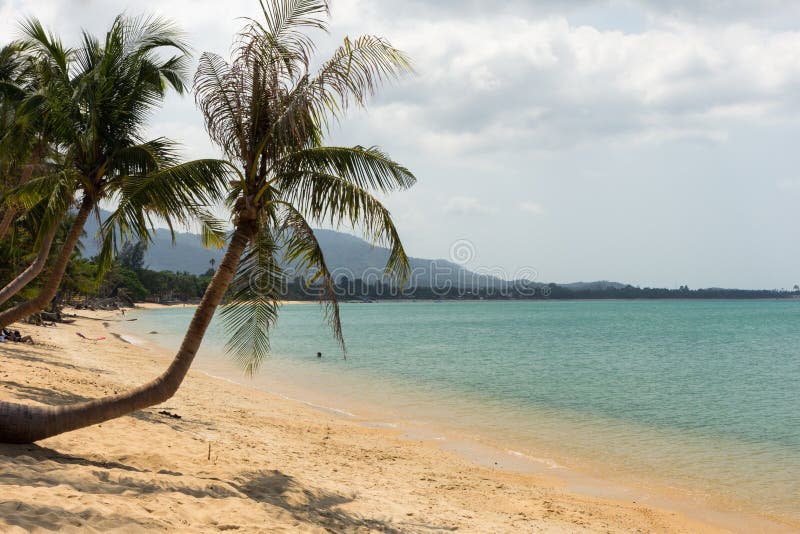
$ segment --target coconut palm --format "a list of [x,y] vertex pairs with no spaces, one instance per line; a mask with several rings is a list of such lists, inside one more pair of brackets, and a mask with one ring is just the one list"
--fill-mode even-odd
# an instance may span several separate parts
[[[87,219],[105,198],[115,201],[120,205],[103,227],[103,263],[107,266],[118,242],[134,235],[147,240],[155,216],[162,218],[168,223],[187,220],[205,205],[221,199],[219,192],[226,179],[227,163],[217,160],[202,160],[180,163],[174,142],[163,138],[144,140],[143,130],[154,107],[160,103],[169,87],[182,94],[186,88],[188,46],[173,23],[157,18],[133,18],[118,16],[102,42],[84,31],[80,48],[68,49],[34,18],[23,23],[24,42],[35,66],[37,90],[23,99],[18,108],[17,122],[22,123],[36,116],[57,150],[57,158],[46,172],[12,189],[7,196],[28,210],[37,204],[44,205],[39,231],[40,257],[27,269],[0,291],[0,303],[14,295],[41,271],[57,224],[71,208],[77,208],[76,217],[69,235],[59,251],[48,278],[36,296],[0,313],[0,327],[42,310],[54,298],[70,258]],[[166,51],[175,53],[165,59],[158,55]]]
[[338,339],[342,339],[333,281],[311,226],[316,223],[355,225],[373,240],[387,243],[391,251],[387,272],[403,275],[408,269],[408,260],[388,211],[369,191],[390,192],[411,186],[416,178],[407,170],[376,148],[322,146],[325,124],[339,117],[349,105],[362,105],[380,84],[409,69],[405,56],[381,38],[368,36],[346,41],[315,73],[309,68],[314,45],[306,31],[326,28],[327,2],[323,0],[262,0],[263,21],[250,20],[237,39],[231,63],[213,54],[203,54],[195,77],[196,97],[211,137],[236,164],[240,174],[229,190],[233,227],[225,253],[189,325],[183,341],[170,366],[158,378],[124,394],[58,408],[0,402],[0,441],[28,442],[97,423],[163,402],[175,393],[188,372],[210,322],[228,289],[231,295],[223,314],[234,334],[229,346],[248,371],[254,371],[269,349],[268,332],[277,315],[279,290],[283,276],[277,260],[280,253],[291,261],[316,270],[312,280],[320,282],[328,318]]
[[[44,146],[44,133],[38,116],[27,117],[23,120],[20,116],[21,102],[36,91],[34,70],[30,55],[26,53],[28,47],[25,42],[15,41],[0,48],[0,199],[8,199],[8,190],[17,185],[27,183],[41,159],[41,153]],[[50,232],[45,238],[33,262],[16,277],[19,283],[28,283],[41,271],[45,264],[54,232]],[[10,201],[0,205],[0,241],[6,236],[20,212],[19,206]],[[2,288],[0,292],[0,305],[14,294],[9,288]]]
[[[37,145],[41,150],[41,136],[37,136],[37,128],[32,123],[38,122],[36,117],[30,117],[34,120],[18,120],[18,113],[22,100],[36,90],[32,82],[36,79],[30,56],[27,52],[27,44],[22,41],[15,41],[0,48],[0,194],[4,194],[9,188],[27,181],[34,171],[34,160],[39,159],[32,157],[32,145]],[[5,237],[18,213],[17,207],[13,205],[4,206],[0,204],[0,240]]]

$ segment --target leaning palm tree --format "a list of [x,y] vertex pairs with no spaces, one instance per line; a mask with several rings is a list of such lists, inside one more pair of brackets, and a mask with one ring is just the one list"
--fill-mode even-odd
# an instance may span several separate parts
[[[24,22],[25,45],[33,57],[38,89],[20,102],[17,123],[37,116],[58,150],[57,165],[51,165],[47,172],[12,189],[6,196],[27,209],[44,203],[38,240],[41,254],[30,266],[0,290],[0,304],[13,296],[40,273],[49,251],[57,224],[70,209],[77,208],[76,217],[68,237],[60,249],[47,279],[36,296],[0,313],[0,326],[4,326],[44,309],[55,296],[75,246],[86,222],[101,200],[112,199],[120,205],[103,227],[103,259],[106,266],[118,241],[134,235],[147,240],[154,215],[165,219],[183,221],[196,214],[200,206],[220,200],[219,193],[228,173],[227,163],[217,160],[203,160],[181,163],[177,157],[175,143],[163,138],[144,140],[143,132],[152,109],[162,101],[168,88],[183,92],[186,85],[188,48],[181,34],[172,23],[156,18],[133,18],[118,16],[103,42],[84,32],[80,48],[68,49],[35,19]],[[156,181],[168,195],[156,196]],[[172,50],[175,54],[163,60],[158,53]]]
[[[0,198],[12,186],[27,182],[33,173],[44,145],[40,117],[27,117],[33,120],[19,120],[19,113],[22,101],[38,89],[35,85],[34,66],[30,56],[27,52],[28,46],[24,41],[14,41],[0,48]],[[5,237],[18,213],[17,206],[0,204],[0,240]],[[38,148],[34,154],[33,145]]]
[[213,54],[203,54],[195,79],[196,97],[211,137],[238,166],[240,175],[231,186],[229,200],[234,225],[225,254],[194,315],[179,350],[167,370],[157,378],[127,393],[63,407],[28,406],[0,401],[0,441],[29,442],[104,421],[166,401],[177,391],[194,359],[210,321],[230,288],[229,299],[223,314],[234,331],[229,347],[249,371],[254,371],[268,350],[268,332],[277,315],[280,281],[279,254],[316,271],[312,278],[320,283],[328,317],[337,338],[342,339],[333,281],[311,224],[319,223],[358,225],[372,240],[387,243],[391,251],[387,271],[402,276],[408,269],[408,260],[388,211],[369,191],[386,192],[410,187],[415,181],[413,174],[376,148],[322,146],[325,125],[350,105],[362,105],[380,84],[409,69],[407,58],[383,39],[368,36],[346,41],[316,73],[309,70],[314,45],[305,31],[326,28],[327,2],[323,0],[272,0],[261,3],[264,21],[251,20],[239,35],[231,63]]
[[[33,112],[29,104],[42,98],[50,79],[58,79],[53,70],[57,68],[55,62],[39,61],[41,56],[32,52],[31,40],[17,40],[0,49],[0,173],[2,180],[0,191],[0,240],[5,238],[15,222],[24,212],[14,195],[8,193],[14,186],[26,184],[33,176],[45,174],[54,168],[53,162],[58,159],[53,133],[44,114]],[[0,306],[40,274],[49,255],[56,230],[56,226],[37,234],[37,253],[31,263],[0,290]]]

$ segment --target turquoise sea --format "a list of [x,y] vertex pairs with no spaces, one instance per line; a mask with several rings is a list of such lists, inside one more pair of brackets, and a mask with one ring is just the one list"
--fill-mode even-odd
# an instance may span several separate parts
[[[216,321],[208,332],[198,362],[199,368],[382,425],[431,429],[431,438],[445,441],[454,435],[497,446],[557,470],[559,465],[622,481],[653,481],[694,501],[800,521],[800,301],[534,301],[530,302],[439,302],[342,304],[342,317],[349,352],[344,360],[322,319],[321,307],[311,304],[285,305],[272,339],[273,354],[253,380],[240,375],[224,352],[225,332],[222,324]],[[134,312],[137,322],[125,323],[129,333],[142,340],[176,348],[193,311],[190,307]]]

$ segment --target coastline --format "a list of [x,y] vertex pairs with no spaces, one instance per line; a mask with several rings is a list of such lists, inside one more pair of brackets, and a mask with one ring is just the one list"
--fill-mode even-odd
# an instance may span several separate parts
[[[357,302],[365,305],[374,303],[391,304],[401,304],[426,302],[445,303],[487,303],[532,302],[546,303],[551,302],[773,302],[777,301],[784,302],[800,302],[800,297],[771,298],[767,297],[747,298],[647,298],[569,298],[547,299],[471,299],[467,298],[459,299],[380,299],[369,302]],[[196,307],[197,303],[178,303],[166,304],[146,302],[136,302],[133,308],[125,308],[135,310],[165,309],[181,307]],[[281,300],[280,305],[319,305],[319,300]]]
[[[133,308],[125,308],[125,310],[145,310],[162,309],[179,308],[183,307],[190,308],[196,307],[198,303],[174,303],[166,304],[147,302],[137,302]],[[298,301],[287,300],[279,302],[281,305],[292,304],[317,304],[317,301]]]
[[[604,531],[714,532],[725,530],[669,509],[573,491],[563,479],[542,468],[538,474],[480,464],[491,452],[448,451],[433,440],[403,436],[399,429],[369,425],[318,408],[193,369],[176,396],[163,405],[118,420],[52,438],[32,446],[1,446],[2,524],[24,528],[77,525],[99,528],[207,529],[234,526],[248,530],[374,530],[429,531],[434,528],[499,531],[535,529],[551,532]],[[56,403],[99,396],[139,384],[159,373],[172,355],[146,344],[132,344],[108,335],[108,312],[82,312],[75,324],[30,331],[44,343],[38,346],[0,345],[3,360],[1,398],[32,402]],[[101,343],[82,342],[75,334],[78,330],[91,337],[108,336]],[[179,420],[158,413],[162,410],[181,415]]]

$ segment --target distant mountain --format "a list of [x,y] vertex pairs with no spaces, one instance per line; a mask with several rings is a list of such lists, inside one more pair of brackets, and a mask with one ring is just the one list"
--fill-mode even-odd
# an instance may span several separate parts
[[[365,241],[353,235],[330,230],[316,229],[315,234],[325,255],[326,261],[337,280],[343,275],[349,279],[378,280],[389,257],[389,249],[381,247],[374,247]],[[506,282],[494,277],[475,273],[453,262],[442,259],[431,260],[411,257],[409,261],[411,269],[410,285],[421,287],[442,287],[446,286],[479,288],[502,285]]]
[[[382,247],[374,247],[364,240],[349,234],[330,230],[316,229],[315,233],[325,255],[326,261],[336,280],[343,278],[376,281],[380,279],[390,251]],[[224,254],[223,250],[207,249],[202,246],[199,235],[191,233],[176,233],[174,245],[168,230],[160,229],[155,232],[154,242],[149,245],[145,255],[145,266],[153,270],[184,271],[194,274],[201,274],[208,270],[212,259],[219,264]],[[477,274],[453,262],[442,259],[435,260],[418,258],[410,258],[412,286],[421,287],[499,288],[508,287],[511,283],[492,276]],[[626,288],[626,284],[602,280],[593,282],[577,282],[557,285],[573,291],[603,291]],[[84,243],[84,256],[91,257],[98,253],[99,248],[94,238],[98,229],[96,218],[90,218],[86,225]],[[530,287],[542,287],[543,283],[535,283]],[[110,213],[102,211],[100,216],[107,217]]]
[[[145,267],[154,270],[184,271],[194,274],[201,274],[210,268],[210,260],[214,259],[217,265],[221,260],[225,250],[208,249],[204,248],[198,234],[188,233],[176,233],[174,247],[169,231],[161,229],[156,231],[154,241],[149,245],[145,255]],[[97,219],[91,216],[85,227],[86,237],[82,240],[84,245],[84,256],[89,257],[97,255],[99,251],[99,245],[95,239],[98,229]],[[111,213],[101,210],[101,217],[105,218]]]
[[[315,233],[325,255],[327,265],[337,280],[343,277],[376,281],[380,279],[390,253],[387,248],[373,246],[358,237],[337,231],[318,229]],[[176,233],[174,246],[169,231],[160,229],[155,232],[154,242],[149,245],[145,254],[145,267],[154,270],[184,271],[195,274],[201,274],[209,269],[211,258],[218,265],[225,251],[203,248],[199,235],[190,233]],[[490,285],[503,285],[503,281],[494,277],[476,274],[450,261],[410,258],[412,285],[423,287],[439,286],[472,287],[478,288]],[[90,257],[98,254],[99,248],[94,238],[98,229],[96,218],[90,218],[85,229],[87,235],[84,239],[84,255]],[[102,217],[107,217],[109,212],[102,212]]]

